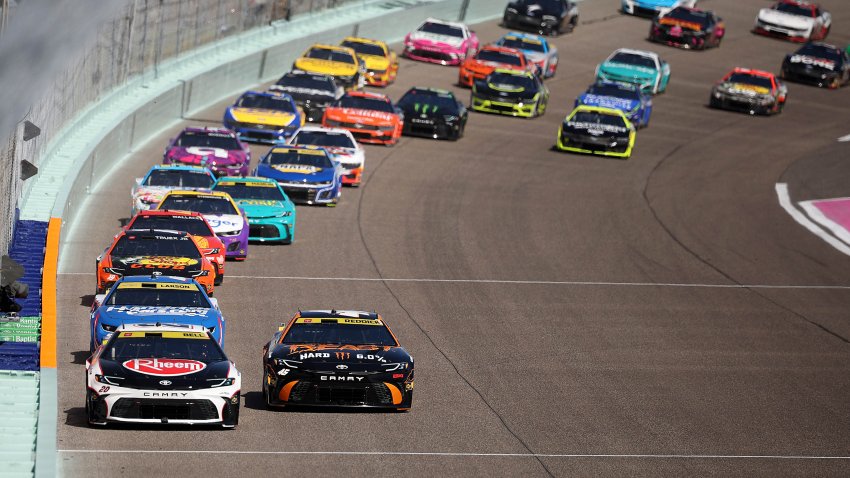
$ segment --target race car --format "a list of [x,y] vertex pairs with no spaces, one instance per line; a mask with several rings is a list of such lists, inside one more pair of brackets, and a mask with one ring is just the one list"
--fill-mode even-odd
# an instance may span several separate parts
[[296,216],[295,207],[276,180],[256,177],[239,178],[235,177],[225,177],[219,179],[212,190],[227,192],[245,213],[247,217],[249,226],[249,240],[260,242],[279,242],[290,245],[294,239]]
[[86,386],[85,410],[88,426],[104,426],[110,423],[138,423],[148,425],[219,425],[226,428],[236,427],[239,419],[241,383],[241,374],[206,329],[197,325],[128,324],[119,326],[108,341],[86,360],[85,380]]
[[617,109],[623,111],[631,123],[637,128],[642,128],[648,126],[652,110],[652,96],[642,91],[636,86],[632,84],[601,81],[592,85],[576,99],[574,107],[583,105]]
[[697,49],[701,50],[719,46],[725,34],[725,25],[721,18],[717,17],[713,12],[680,6],[661,16],[655,18],[650,26],[649,41],[690,49]]
[[446,21],[433,18],[428,18],[415,30],[407,34],[404,40],[403,56],[413,60],[453,66],[461,64],[467,57],[475,53],[479,47],[479,40],[476,34],[464,23]]
[[796,0],[780,0],[769,8],[762,8],[756,18],[753,33],[782,38],[797,42],[815,41],[824,39],[828,35],[831,25],[832,18],[830,13],[824,10],[817,4]]
[[556,143],[556,148],[561,151],[618,157],[626,159],[630,157],[635,141],[635,128],[621,110],[594,106],[581,105],[574,109],[564,120],[558,132]]
[[193,190],[210,188],[215,183],[215,176],[208,168],[197,166],[171,165],[154,165],[143,177],[135,179],[135,184],[131,190],[132,205],[131,210],[131,217],[140,211],[145,211],[155,207],[167,192],[174,189],[182,189]]
[[531,118],[544,114],[548,103],[549,91],[540,78],[535,73],[504,69],[497,69],[483,80],[474,81],[470,102],[472,110],[476,111]]
[[338,162],[341,167],[342,184],[353,187],[360,187],[365,166],[365,152],[363,148],[355,139],[351,132],[345,129],[307,126],[299,130],[290,140],[287,144],[294,145],[310,145],[320,147],[327,151],[333,161]]
[[236,132],[239,138],[255,142],[268,144],[286,140],[305,122],[304,116],[290,95],[278,92],[268,92],[248,91],[240,96],[236,102],[225,110],[223,121],[224,126]]
[[238,261],[245,260],[248,254],[248,245],[249,229],[247,219],[244,213],[227,193],[221,192],[209,192],[178,190],[168,192],[156,209],[161,210],[195,211],[201,213],[208,222],[217,236],[221,239],[225,246],[225,256]]
[[780,113],[784,106],[788,95],[787,87],[772,73],[764,71],[744,68],[735,68],[729,73],[712,88],[709,105],[714,108],[744,111],[752,115],[758,114],[767,115]]
[[355,50],[347,47],[331,45],[315,44],[308,49],[303,55],[294,61],[292,71],[302,71],[315,74],[323,74],[332,76],[342,86],[347,90],[360,89],[366,82],[366,69],[365,62],[357,57]]
[[218,306],[217,300],[208,296],[202,287],[193,279],[180,277],[151,275],[147,276],[123,277],[105,294],[96,295],[90,314],[90,354],[113,334],[123,324],[157,323],[198,325],[204,327],[212,336],[220,346],[224,348],[225,320]]
[[204,166],[210,169],[216,176],[231,175],[247,175],[251,155],[249,147],[241,142],[233,131],[223,128],[214,128],[208,127],[194,128],[190,127],[185,129],[176,137],[171,140],[165,151],[163,160],[164,164],[184,164]]
[[406,92],[397,103],[397,107],[401,109],[405,118],[402,134],[412,136],[423,136],[436,139],[441,138],[456,140],[463,136],[468,114],[467,108],[450,91],[441,89],[413,87]]
[[850,54],[833,45],[819,42],[811,42],[803,46],[794,53],[786,56],[782,64],[780,75],[783,80],[787,80],[835,89],[850,82]]
[[200,213],[187,211],[149,210],[139,212],[124,226],[124,230],[137,229],[157,229],[181,231],[191,234],[203,254],[209,259],[215,270],[215,278],[214,285],[218,286],[223,282],[225,273],[225,247],[223,242],[216,236],[208,222]]
[[394,107],[390,99],[386,95],[366,92],[348,92],[339,100],[325,109],[322,125],[329,128],[333,127],[348,130],[360,143],[378,143],[390,146],[396,144],[400,138],[404,119]]
[[288,197],[295,203],[334,206],[338,203],[341,193],[341,180],[342,168],[333,160],[325,149],[315,146],[279,146],[271,149],[260,161],[254,172],[255,176],[266,178],[276,181],[283,189]]
[[537,66],[539,74],[545,78],[549,78],[555,75],[557,69],[559,57],[557,48],[554,44],[550,44],[545,37],[537,35],[523,33],[511,32],[498,39],[494,44],[499,46],[518,49],[524,54],[529,61]]
[[212,295],[214,291],[215,270],[210,260],[206,258],[191,235],[185,232],[153,229],[137,230],[122,230],[114,236],[113,241],[96,259],[96,294],[103,294],[116,282],[123,277],[155,274],[194,278],[205,288],[207,294]]
[[344,88],[338,85],[332,76],[320,74],[316,74],[299,71],[285,73],[274,85],[270,86],[270,90],[284,93],[290,95],[302,110],[307,122],[320,122],[325,108],[344,94]]
[[262,388],[265,405],[269,408],[294,405],[383,408],[408,411],[412,405],[414,382],[414,359],[400,344],[380,315],[373,312],[324,310],[298,311],[287,324],[283,324],[263,348],[263,373]]
[[341,41],[340,46],[351,48],[364,63],[366,72],[365,77],[366,84],[373,86],[386,86],[395,81],[399,67],[397,55],[382,41],[356,37],[346,37]]
[[675,8],[681,6],[693,8],[698,0],[621,0],[621,12],[625,14],[629,14],[637,16],[650,17],[654,17],[658,15],[664,15]]
[[471,87],[474,80],[479,80],[483,79],[497,68],[536,72],[537,68],[535,64],[530,63],[522,52],[513,48],[501,47],[493,45],[488,45],[483,47],[473,56],[469,56],[461,65],[459,70],[458,83],[462,86]]
[[604,80],[635,84],[642,90],[654,94],[665,92],[670,78],[670,67],[668,63],[660,58],[658,54],[650,51],[637,50],[625,48],[621,48],[616,50],[602,63],[596,67],[596,81]]
[[537,32],[543,35],[558,35],[562,33],[573,31],[578,24],[579,14],[577,3],[571,0],[513,0],[506,6],[503,16],[502,25],[507,28],[512,28]]

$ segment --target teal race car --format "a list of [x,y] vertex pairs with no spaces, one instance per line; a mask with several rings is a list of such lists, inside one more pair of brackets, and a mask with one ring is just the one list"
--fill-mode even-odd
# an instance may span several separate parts
[[648,51],[622,48],[613,52],[604,62],[597,66],[596,73],[597,81],[604,80],[637,85],[642,91],[652,94],[657,94],[665,91],[669,82],[671,72],[669,63],[661,59],[658,54]]
[[255,177],[223,177],[218,179],[212,190],[229,193],[234,200],[246,214],[249,226],[249,241],[264,242],[280,242],[289,245],[294,239],[296,216],[295,206],[277,182],[271,179]]

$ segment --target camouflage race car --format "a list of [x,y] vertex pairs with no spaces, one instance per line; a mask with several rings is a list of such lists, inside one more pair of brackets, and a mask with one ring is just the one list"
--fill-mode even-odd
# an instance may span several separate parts
[[470,101],[472,110],[476,111],[531,118],[539,116],[545,113],[549,97],[549,91],[537,74],[527,71],[519,71],[507,69],[497,69],[484,79],[474,82]]
[[296,216],[295,206],[275,180],[257,177],[240,178],[236,177],[225,177],[218,180],[213,190],[227,192],[245,213],[247,217],[249,226],[249,240],[260,242],[280,242],[289,245],[294,239]]

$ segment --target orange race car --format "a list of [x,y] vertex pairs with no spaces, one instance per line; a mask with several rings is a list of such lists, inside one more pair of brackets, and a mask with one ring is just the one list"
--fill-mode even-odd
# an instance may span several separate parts
[[215,268],[215,285],[219,285],[223,282],[225,269],[225,246],[221,239],[213,232],[212,228],[201,213],[190,211],[148,210],[137,213],[124,228],[125,230],[136,229],[160,229],[182,231],[190,233],[198,246]]
[[215,270],[210,260],[205,257],[191,235],[185,232],[151,229],[132,229],[119,232],[114,238],[113,243],[96,259],[97,283],[97,294],[105,293],[121,276],[163,275],[195,278],[205,289],[209,296],[214,292]]
[[377,40],[355,37],[347,37],[342,40],[340,46],[351,48],[355,51],[358,57],[365,62],[366,73],[365,78],[367,84],[371,86],[386,86],[395,81],[399,67],[397,54],[390,49],[385,42]]
[[458,82],[461,86],[471,87],[474,81],[483,79],[497,68],[537,72],[537,66],[528,61],[526,57],[520,50],[492,45],[486,45],[473,56],[468,58],[461,64]]
[[401,115],[386,95],[366,92],[348,92],[331,106],[325,109],[322,121],[322,126],[346,129],[360,142],[390,145],[397,143],[401,135],[403,124]]

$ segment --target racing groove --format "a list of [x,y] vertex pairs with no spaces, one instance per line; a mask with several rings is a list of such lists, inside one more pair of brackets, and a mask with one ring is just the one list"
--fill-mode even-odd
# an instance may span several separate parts
[[[779,117],[757,118],[705,108],[711,84],[735,65],[777,70],[783,55],[797,46],[748,33],[760,1],[714,0],[703,4],[724,16],[729,32],[720,49],[694,53],[646,43],[647,20],[616,15],[554,40],[562,54],[547,113],[535,121],[471,113],[465,138],[456,143],[406,138],[394,148],[368,146],[364,186],[345,190],[339,208],[299,208],[295,245],[253,247],[246,263],[228,263],[228,277],[216,294],[229,321],[226,350],[243,373],[243,410],[237,430],[134,428],[88,429],[84,423],[82,375],[87,346],[87,307],[94,291],[93,261],[129,213],[129,184],[158,159],[171,130],[140,150],[91,197],[88,215],[70,229],[59,282],[59,465],[67,476],[185,474],[193,476],[400,473],[411,475],[570,476],[715,475],[719,476],[846,475],[849,429],[850,290],[838,288],[754,288],[745,285],[847,286],[848,259],[799,227],[775,204],[774,185],[796,160],[816,151],[848,152],[827,146],[849,131],[838,120],[850,107],[849,90],[827,91],[791,84],[788,106]],[[260,392],[260,350],[277,326],[299,308],[371,308],[381,312],[417,361],[415,405],[410,413],[262,410]],[[593,77],[594,65],[622,45],[659,51],[672,65],[669,91],[657,98],[650,128],[639,131],[634,155],[628,162],[551,152],[558,123]],[[458,70],[403,61],[398,82],[386,90],[395,100],[411,85],[448,87],[467,100],[468,92],[454,86]],[[835,16],[830,41],[844,46],[850,39],[850,5],[834,0],[822,2]],[[619,2],[582,2],[584,21],[609,17]],[[185,124],[217,124],[224,102]],[[493,23],[476,26],[482,41],[494,41],[504,30]],[[459,282],[384,281],[380,279],[455,279]]]

